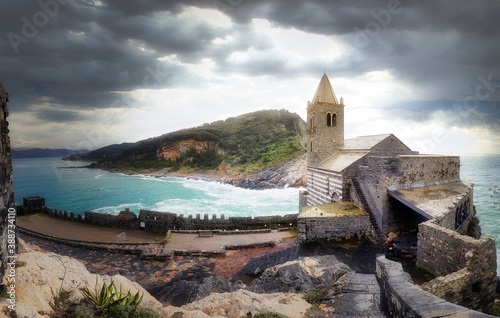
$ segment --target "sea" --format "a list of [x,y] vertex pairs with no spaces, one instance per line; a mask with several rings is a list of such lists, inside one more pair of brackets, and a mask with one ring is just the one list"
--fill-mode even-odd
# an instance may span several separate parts
[[[102,213],[117,214],[126,208],[137,213],[141,209],[170,212],[186,215],[202,214],[232,216],[256,216],[283,215],[298,212],[298,188],[287,188],[263,190],[254,190],[239,188],[219,182],[170,177],[156,177],[105,172],[100,170],[83,168],[88,162],[71,162],[63,161],[58,158],[44,158],[42,159],[13,159],[16,204],[22,204],[23,197],[40,195],[46,199],[46,206],[81,214],[88,210]],[[500,155],[486,155],[482,156],[461,156],[461,179],[474,183],[474,201],[484,236],[492,237],[496,240],[499,274],[500,272],[500,203],[494,204],[500,200],[500,195],[493,192],[493,188],[498,185],[500,193]]]

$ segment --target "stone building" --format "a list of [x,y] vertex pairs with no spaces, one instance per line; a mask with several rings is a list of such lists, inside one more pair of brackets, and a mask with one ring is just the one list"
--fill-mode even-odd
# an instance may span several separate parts
[[460,158],[456,156],[432,155],[421,155],[413,151],[393,134],[375,135],[344,139],[344,99],[338,101],[327,76],[324,74],[313,98],[307,105],[308,140],[307,145],[307,190],[300,193],[300,212],[298,217],[299,241],[322,239],[336,239],[345,237],[375,234],[381,235],[391,231],[418,232],[417,266],[427,269],[441,280],[426,285],[429,291],[452,302],[472,308],[486,308],[492,304],[495,296],[496,254],[494,239],[481,238],[473,202],[473,184],[460,180]]
[[15,207],[11,157],[10,142],[8,134],[9,132],[7,119],[8,115],[7,104],[9,97],[2,84],[0,82],[0,139],[1,137],[0,151],[0,226],[0,279],[3,277],[6,271],[6,266],[8,254],[8,240],[9,234],[8,221],[12,218],[13,212],[9,213],[9,208],[12,209]]
[[[344,102],[342,97],[339,103],[328,78],[324,73],[312,101],[307,106],[308,135],[307,196],[301,200],[308,206],[315,206],[336,202],[349,201],[360,207],[370,214],[375,228],[380,229],[383,233],[417,227],[422,221],[447,216],[448,227],[458,229],[473,216],[472,193],[472,184],[460,180],[460,160],[459,156],[420,155],[407,146],[393,134],[386,134],[358,137],[344,140]],[[453,209],[453,217],[447,215]]]

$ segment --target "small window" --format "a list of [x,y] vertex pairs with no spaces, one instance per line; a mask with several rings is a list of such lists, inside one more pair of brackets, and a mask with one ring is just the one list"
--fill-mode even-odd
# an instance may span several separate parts
[[337,123],[337,115],[335,114],[333,114],[331,120],[331,126],[336,127]]
[[310,150],[312,153],[313,149],[313,142],[311,142],[310,145]]
[[327,126],[332,126],[332,117],[330,113],[327,113]]

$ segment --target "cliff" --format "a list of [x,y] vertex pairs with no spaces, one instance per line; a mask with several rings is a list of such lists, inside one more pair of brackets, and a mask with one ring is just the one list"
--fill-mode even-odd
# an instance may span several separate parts
[[191,152],[198,153],[205,153],[213,150],[219,155],[223,155],[226,153],[221,149],[219,148],[217,143],[213,141],[200,141],[192,139],[185,140],[175,141],[170,141],[163,143],[157,151],[157,159],[169,161],[175,163],[179,158],[184,157],[187,153]]
[[197,127],[174,132],[132,144],[111,145],[82,155],[64,158],[70,160],[96,160],[90,167],[116,172],[151,174],[156,172],[160,175],[172,174],[197,176],[220,180],[244,187],[259,188],[266,188],[285,185],[298,186],[304,185],[305,167],[303,156],[305,152],[304,146],[305,122],[296,114],[283,110],[264,110],[226,119]]

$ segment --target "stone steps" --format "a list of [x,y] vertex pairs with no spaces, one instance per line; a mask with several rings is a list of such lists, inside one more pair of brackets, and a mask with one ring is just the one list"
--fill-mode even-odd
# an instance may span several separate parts
[[369,274],[355,273],[351,275],[349,282],[342,290],[344,295],[341,299],[341,303],[338,308],[330,317],[344,318],[345,317],[362,317],[385,318],[390,316],[385,313],[386,305],[383,301],[381,294],[381,289],[377,280],[375,274]]
[[370,207],[369,203],[364,194],[360,183],[358,179],[356,178],[351,178],[352,182],[361,201],[365,210],[369,215],[370,216],[370,220],[374,228],[378,240],[383,241],[385,241],[385,237],[381,232],[377,222],[373,213]]

